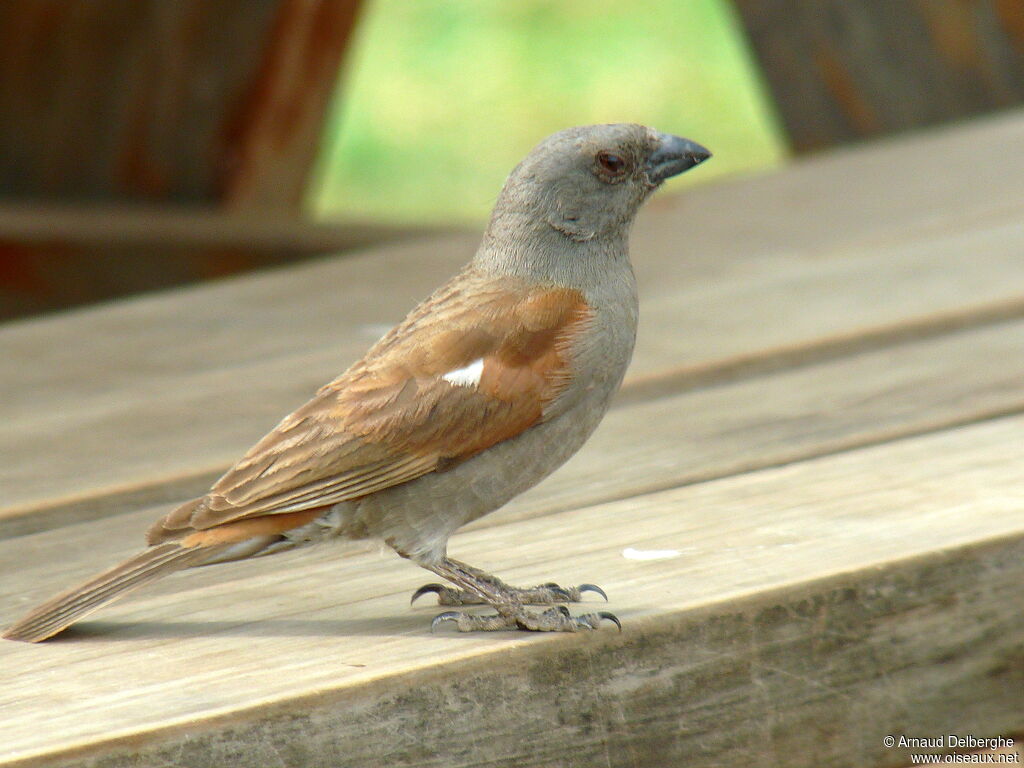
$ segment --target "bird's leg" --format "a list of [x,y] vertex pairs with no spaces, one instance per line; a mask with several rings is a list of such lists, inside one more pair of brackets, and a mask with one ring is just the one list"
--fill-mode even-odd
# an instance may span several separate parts
[[[450,563],[475,579],[490,584],[507,599],[514,599],[524,605],[551,605],[561,603],[581,602],[583,592],[595,592],[607,601],[607,594],[597,585],[586,583],[577,586],[563,587],[555,583],[547,583],[528,588],[512,587],[486,572],[455,560],[448,559]],[[432,592],[438,594],[438,605],[451,606],[489,604],[478,592],[451,587],[436,583],[428,583],[417,589],[410,600],[414,603],[419,597]]]
[[432,628],[445,621],[453,621],[460,632],[504,630],[551,631],[575,631],[596,629],[604,618],[621,627],[617,618],[611,613],[602,612],[572,616],[565,606],[558,605],[542,612],[529,611],[523,606],[530,604],[550,604],[570,599],[579,600],[580,592],[593,585],[582,585],[570,591],[554,585],[543,585],[529,589],[517,589],[478,569],[448,558],[443,558],[440,562],[421,564],[456,586],[455,590],[441,585],[429,585],[417,591],[413,599],[427,591],[436,591],[442,603],[446,599],[459,599],[455,605],[488,604],[498,612],[492,615],[481,615],[452,611],[440,614],[432,621]]

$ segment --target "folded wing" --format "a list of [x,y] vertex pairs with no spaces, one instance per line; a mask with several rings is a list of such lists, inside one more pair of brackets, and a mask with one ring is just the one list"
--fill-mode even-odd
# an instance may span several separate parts
[[[281,422],[221,478],[206,496],[172,511],[149,531],[150,544],[177,540],[192,532],[263,516],[288,514],[324,507],[367,495],[465,460],[495,444],[519,434],[545,419],[572,381],[574,341],[591,321],[592,312],[581,294],[570,290],[495,289],[483,278],[464,274],[419,306],[409,317],[374,346],[365,357]],[[473,294],[472,306],[464,297]]]

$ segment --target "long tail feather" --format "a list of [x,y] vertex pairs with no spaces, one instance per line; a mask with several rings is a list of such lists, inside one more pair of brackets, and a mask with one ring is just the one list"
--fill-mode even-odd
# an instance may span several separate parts
[[130,591],[175,571],[198,564],[216,555],[224,546],[184,548],[175,543],[167,543],[150,548],[78,586],[60,594],[37,607],[4,631],[0,637],[16,641],[39,642],[59,633],[73,623]]

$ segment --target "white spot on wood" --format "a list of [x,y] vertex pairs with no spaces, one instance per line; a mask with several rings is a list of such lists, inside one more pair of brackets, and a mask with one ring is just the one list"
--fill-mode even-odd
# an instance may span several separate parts
[[677,557],[682,553],[677,550],[641,550],[630,547],[626,547],[622,552],[622,555],[625,559],[643,561],[667,559]]
[[482,358],[476,360],[464,367],[450,371],[442,377],[445,381],[457,386],[474,387],[479,383],[483,371],[484,363]]

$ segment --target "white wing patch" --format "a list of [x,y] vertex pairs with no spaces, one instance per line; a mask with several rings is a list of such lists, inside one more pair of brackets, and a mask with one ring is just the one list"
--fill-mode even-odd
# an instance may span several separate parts
[[474,361],[465,367],[453,370],[443,375],[444,380],[456,386],[475,387],[479,384],[482,375],[484,364],[483,358]]

